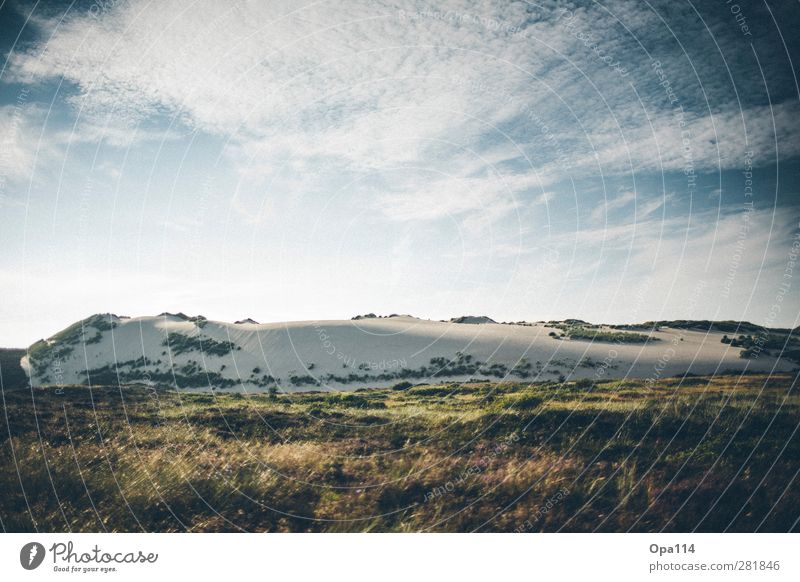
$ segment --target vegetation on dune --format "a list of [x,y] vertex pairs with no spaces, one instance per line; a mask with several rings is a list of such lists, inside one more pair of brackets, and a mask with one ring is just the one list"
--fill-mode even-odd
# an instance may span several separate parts
[[199,335],[191,336],[176,332],[170,332],[162,343],[163,346],[168,346],[171,351],[174,355],[179,355],[195,351],[202,352],[207,355],[224,356],[232,352],[235,348],[233,343],[226,341],[220,341]]
[[721,342],[736,347],[744,348],[739,355],[743,358],[757,358],[762,354],[773,357],[777,357],[800,364],[800,338],[793,335],[783,335],[776,333],[745,335],[741,334],[732,338],[727,335],[722,336]]
[[659,340],[648,335],[630,332],[615,332],[572,327],[566,330],[565,334],[572,339],[582,339],[596,341],[619,343],[645,343]]
[[[201,333],[208,320],[202,316],[189,317],[179,314],[172,316],[194,322],[198,327],[196,334],[169,332],[161,343],[163,359],[139,358],[98,365],[85,371],[83,362],[77,362],[81,372],[78,379],[71,375],[70,380],[89,385],[124,385],[140,383],[166,388],[200,388],[225,389],[240,384],[266,389],[276,384],[299,388],[360,384],[457,379],[496,379],[500,380],[535,379],[547,375],[561,376],[560,368],[593,367],[600,365],[585,357],[579,361],[566,358],[533,363],[523,358],[512,365],[500,362],[484,362],[462,352],[430,358],[429,363],[413,368],[408,367],[405,360],[395,360],[383,367],[374,362],[362,362],[356,367],[343,366],[346,371],[339,373],[317,373],[315,362],[308,362],[302,372],[291,371],[283,378],[264,373],[259,366],[252,368],[250,374],[239,378],[225,377],[226,364],[212,364],[204,359],[209,356],[224,357],[243,349],[231,341],[217,340]],[[47,341],[42,340],[30,348],[33,376],[35,385],[60,385],[57,372],[65,367],[64,361],[75,356],[75,349],[82,344],[99,343],[103,333],[117,325],[110,316],[95,316],[68,328]],[[172,358],[189,355],[198,358],[178,363]]]
[[658,339],[642,333],[613,331],[608,330],[598,326],[594,326],[587,324],[553,324],[552,327],[556,327],[563,332],[563,336],[558,336],[555,332],[551,332],[547,335],[554,338],[567,337],[574,340],[586,340],[602,342],[619,343],[644,343],[658,341]]
[[118,362],[93,369],[86,372],[86,385],[128,385],[140,383],[157,385],[162,387],[179,388],[188,388],[209,387],[213,389],[224,389],[240,384],[237,380],[223,377],[221,373],[213,371],[196,360],[192,360],[181,366],[174,366],[170,369],[161,370],[158,366],[162,364],[161,360],[151,361],[141,357],[134,360]]
[[[772,332],[786,334],[793,331],[785,328],[768,328],[745,321],[740,321],[726,320],[722,321],[700,320],[662,320],[660,321],[647,321],[639,327],[653,328],[666,327],[677,329],[697,330],[700,331],[745,334]],[[626,326],[616,326],[622,328]]]
[[30,350],[32,356],[37,355],[37,349],[45,350],[48,345],[78,345],[82,343],[98,343],[102,338],[102,333],[116,327],[115,316],[111,314],[97,314],[77,322],[51,337],[47,341],[41,340],[35,344]]
[[116,318],[113,314],[97,314],[78,322],[61,331],[47,340],[39,340],[28,349],[29,360],[34,373],[38,376],[43,376],[48,368],[54,361],[63,360],[71,356],[78,346],[96,344],[102,340],[103,333],[117,327]]
[[141,388],[110,388],[7,391],[0,429],[0,518],[6,531],[642,531],[787,531],[797,526],[800,504],[800,483],[795,477],[800,456],[800,436],[795,432],[800,406],[796,376],[747,375],[661,379],[649,385],[637,380],[524,383],[447,383],[341,393],[189,394]]
[[[589,357],[550,359],[545,362],[522,359],[514,364],[479,360],[472,355],[460,352],[433,357],[425,364],[412,368],[402,359],[379,366],[376,362],[343,363],[340,372],[320,371],[316,363],[308,362],[302,371],[291,371],[279,377],[266,373],[257,365],[240,378],[225,372],[226,364],[207,362],[206,356],[225,357],[242,350],[242,345],[206,336],[202,330],[209,324],[205,316],[170,315],[196,324],[192,334],[170,332],[162,341],[162,360],[139,359],[96,366],[76,376],[69,373],[68,380],[90,384],[120,384],[143,383],[166,388],[198,388],[227,389],[241,384],[248,389],[268,389],[273,386],[295,389],[323,388],[332,386],[396,384],[468,379],[474,381],[497,380],[510,381],[552,378],[567,379],[579,368],[618,368],[619,364],[596,361]],[[679,321],[649,322],[640,326],[600,326],[576,319],[546,322],[547,326],[559,330],[547,332],[550,338],[621,344],[659,342],[649,332],[665,325],[688,329],[753,329],[758,332],[723,337],[722,342],[741,348],[740,357],[754,359],[762,355],[777,357],[800,364],[800,339],[790,330],[770,330],[741,322]],[[116,327],[118,318],[111,314],[93,316],[71,326],[49,339],[37,342],[29,350],[34,383],[38,385],[62,384],[64,369],[73,370],[76,364],[83,370],[79,347],[101,342],[104,333]],[[367,319],[382,317],[368,314],[357,318]],[[185,356],[176,363],[174,356]]]

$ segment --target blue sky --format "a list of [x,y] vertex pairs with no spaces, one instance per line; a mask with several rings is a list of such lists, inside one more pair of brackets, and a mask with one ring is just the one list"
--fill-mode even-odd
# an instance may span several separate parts
[[800,300],[791,246],[800,233],[800,93],[797,78],[799,11],[794,3],[593,2],[566,4],[523,2],[149,2],[105,0],[74,3],[4,4],[0,10],[0,33],[4,62],[0,76],[0,198],[3,300],[0,310],[0,345],[26,345],[94,312],[144,315],[179,310],[226,321],[248,317],[263,321],[348,317],[369,311],[445,318],[469,312],[501,320],[581,318],[601,323],[686,318],[743,319],[774,326],[797,326]]

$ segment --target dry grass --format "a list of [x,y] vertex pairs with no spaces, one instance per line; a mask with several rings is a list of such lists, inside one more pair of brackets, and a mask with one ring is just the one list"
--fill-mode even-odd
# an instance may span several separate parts
[[713,378],[665,379],[650,387],[634,381],[610,382],[590,387],[567,384],[477,384],[418,387],[402,391],[374,390],[343,398],[325,394],[304,394],[278,397],[157,393],[138,388],[65,389],[63,396],[49,390],[6,391],[0,454],[0,517],[5,531],[681,531],[787,531],[797,527],[800,502],[797,377],[720,376]]

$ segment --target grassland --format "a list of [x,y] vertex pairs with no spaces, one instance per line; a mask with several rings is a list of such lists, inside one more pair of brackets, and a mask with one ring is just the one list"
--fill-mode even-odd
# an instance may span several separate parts
[[188,394],[127,387],[5,390],[0,428],[0,517],[4,531],[784,531],[797,530],[800,513],[800,403],[796,377],[749,375],[663,379],[649,386],[640,381],[431,385],[340,394],[310,393],[287,395]]

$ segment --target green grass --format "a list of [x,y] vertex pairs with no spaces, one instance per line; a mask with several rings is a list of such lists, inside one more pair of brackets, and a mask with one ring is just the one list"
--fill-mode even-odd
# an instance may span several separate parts
[[658,339],[645,334],[632,332],[622,332],[603,330],[595,327],[575,326],[561,326],[565,336],[575,340],[587,340],[600,342],[619,343],[645,343],[658,341]]
[[200,336],[189,336],[177,332],[173,332],[168,334],[167,338],[162,343],[162,345],[168,347],[174,355],[178,355],[197,351],[201,351],[207,355],[224,356],[233,351],[234,347],[232,343],[225,341],[220,341]]
[[0,522],[5,531],[484,531],[790,531],[800,516],[800,437],[796,431],[800,410],[795,377],[749,375],[663,379],[648,387],[636,380],[590,383],[452,383],[340,394],[319,392],[289,395],[193,394],[151,391],[143,388],[66,388],[5,391],[0,426]]

